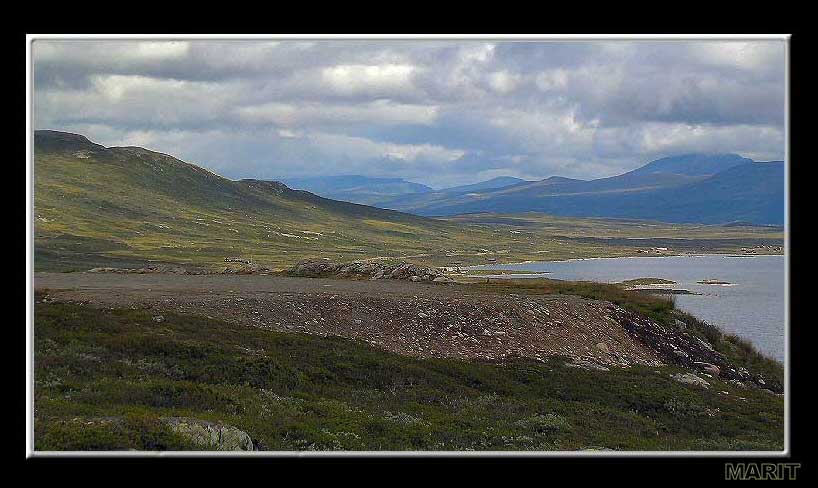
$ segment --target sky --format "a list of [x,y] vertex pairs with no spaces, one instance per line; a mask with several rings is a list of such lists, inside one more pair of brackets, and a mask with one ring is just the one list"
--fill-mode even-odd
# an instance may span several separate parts
[[589,179],[621,174],[660,157],[693,152],[732,152],[758,160],[782,160],[785,152],[785,41],[609,41],[299,40],[192,40],[158,41],[90,40],[37,40],[33,43],[33,115],[35,128],[77,132],[104,146],[139,146],[166,153],[233,179],[362,174],[375,177],[399,177],[440,188],[508,175],[534,180],[554,176]]

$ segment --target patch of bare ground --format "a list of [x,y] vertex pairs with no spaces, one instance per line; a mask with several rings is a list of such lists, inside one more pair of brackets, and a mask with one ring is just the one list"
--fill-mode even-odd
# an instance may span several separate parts
[[78,302],[98,307],[147,309],[159,314],[169,312],[197,314],[268,330],[350,338],[396,353],[421,358],[448,358],[470,360],[501,361],[517,357],[542,360],[550,356],[566,357],[579,365],[621,366],[674,364],[712,372],[727,379],[746,380],[744,372],[734,367],[706,341],[680,330],[669,328],[609,302],[562,295],[504,294],[482,292],[466,284],[417,283],[391,280],[366,281],[258,276],[148,274],[144,275],[36,273],[34,277],[35,288],[47,290],[46,300]]

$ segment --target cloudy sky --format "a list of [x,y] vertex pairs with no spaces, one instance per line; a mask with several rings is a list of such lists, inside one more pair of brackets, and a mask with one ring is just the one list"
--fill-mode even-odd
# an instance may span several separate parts
[[505,174],[535,180],[555,175],[588,179],[622,173],[662,156],[690,152],[735,152],[758,160],[783,159],[785,144],[785,43],[781,41],[716,42],[638,41],[509,42],[417,40],[341,41],[182,41],[170,42],[38,40],[34,42],[34,127],[78,132],[103,145],[136,145],[171,154],[230,178],[357,174],[400,177],[437,187],[478,181]]

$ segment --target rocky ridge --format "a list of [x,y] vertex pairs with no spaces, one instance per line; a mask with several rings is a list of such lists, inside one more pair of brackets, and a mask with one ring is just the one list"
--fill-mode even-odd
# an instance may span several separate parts
[[307,260],[299,263],[286,270],[285,274],[292,276],[305,277],[321,277],[334,276],[338,277],[376,280],[381,279],[394,279],[414,281],[435,282],[439,283],[452,281],[444,275],[442,271],[436,268],[411,263],[403,262],[392,264],[388,264],[371,261],[361,261],[349,263],[340,263],[317,260]]

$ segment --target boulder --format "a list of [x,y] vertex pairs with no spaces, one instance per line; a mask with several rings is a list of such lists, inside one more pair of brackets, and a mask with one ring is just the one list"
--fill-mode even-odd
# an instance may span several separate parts
[[565,364],[565,366],[575,368],[588,370],[605,371],[609,371],[608,367],[586,360],[577,358],[570,362]]
[[253,442],[247,433],[234,427],[193,418],[179,417],[167,417],[162,419],[173,431],[187,438],[206,449],[214,449],[222,451],[253,451]]
[[693,363],[702,370],[717,376],[719,376],[722,370],[717,366],[711,363],[697,361]]
[[693,373],[679,373],[672,376],[673,379],[681,383],[695,385],[700,386],[709,389],[710,385],[707,381]]

